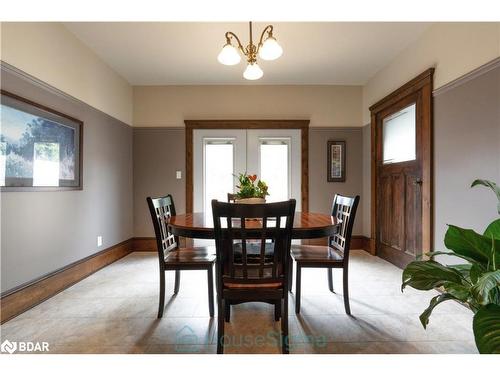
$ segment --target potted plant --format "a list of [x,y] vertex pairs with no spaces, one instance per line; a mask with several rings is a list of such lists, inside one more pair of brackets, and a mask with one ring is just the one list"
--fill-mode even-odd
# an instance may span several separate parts
[[236,186],[239,190],[236,194],[235,202],[238,203],[250,204],[261,203],[266,203],[265,197],[270,194],[268,192],[268,187],[266,183],[261,180],[257,180],[257,175],[249,175],[241,173],[237,177],[240,184]]
[[[473,230],[450,225],[446,233],[444,241],[445,245],[450,251],[437,251],[426,254],[432,259],[411,262],[403,272],[402,291],[407,285],[419,290],[440,289],[443,293],[431,299],[429,307],[419,316],[424,329],[429,322],[429,318],[433,310],[439,303],[449,300],[455,300],[465,305],[474,312],[473,328],[476,345],[480,353],[491,353],[500,354],[500,218],[490,224],[482,234],[478,233]],[[444,265],[433,260],[434,256],[444,254],[457,257],[467,262],[463,264],[453,265]],[[497,211],[500,215],[500,187],[493,182],[485,180],[475,180],[471,187],[482,185],[491,188],[495,193],[498,199]]]

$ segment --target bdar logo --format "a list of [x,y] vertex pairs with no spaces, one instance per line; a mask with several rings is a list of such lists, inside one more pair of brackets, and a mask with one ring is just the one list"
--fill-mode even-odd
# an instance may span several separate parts
[[17,349],[17,343],[15,342],[10,342],[9,340],[5,340],[0,346],[0,350],[5,353],[6,352],[10,354],[14,353]]

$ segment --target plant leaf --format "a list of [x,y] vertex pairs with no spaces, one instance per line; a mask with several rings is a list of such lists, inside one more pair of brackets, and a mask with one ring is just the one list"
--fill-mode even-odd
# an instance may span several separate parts
[[443,287],[446,291],[449,294],[456,298],[455,299],[459,300],[463,302],[467,302],[470,295],[470,291],[469,287],[463,285],[450,282],[444,282]]
[[482,264],[486,267],[492,258],[492,241],[494,241],[495,247],[495,256],[497,264],[500,258],[500,240],[493,240],[486,236],[477,233],[470,229],[464,229],[450,224],[445,236],[445,246],[456,253],[473,259]]
[[500,239],[500,219],[498,219],[489,224],[484,233],[484,237],[485,236],[489,238]]
[[477,348],[481,354],[500,354],[500,306],[492,304],[490,304],[478,310],[473,319],[473,329]]
[[477,264],[473,264],[470,270],[470,273],[469,273],[471,281],[474,284],[476,284],[479,278],[484,272],[484,271],[481,266],[480,266]]
[[500,187],[494,182],[487,180],[479,179],[477,179],[472,182],[471,187],[477,186],[480,185],[488,187],[495,193],[498,200],[497,209],[497,210],[500,215]]
[[500,286],[500,270],[489,272],[485,273],[478,279],[476,284],[471,288],[471,292],[479,304],[484,305],[488,304],[490,301],[490,291],[496,287]]
[[453,295],[446,293],[438,295],[432,298],[429,305],[419,317],[420,320],[424,328],[425,329],[429,322],[429,318],[434,308],[439,304],[447,300],[452,300],[456,298]]
[[457,257],[465,260],[469,262],[469,263],[476,264],[482,267],[482,263],[481,263],[474,259],[470,257],[453,252],[445,251],[436,251],[432,252],[426,253],[427,256],[432,257],[439,255],[445,255]]
[[416,289],[423,290],[429,290],[441,286],[446,282],[452,282],[458,284],[462,284],[463,277],[460,272],[452,268],[443,265],[430,259],[429,261],[414,261],[407,265],[402,275],[402,290],[408,285]]

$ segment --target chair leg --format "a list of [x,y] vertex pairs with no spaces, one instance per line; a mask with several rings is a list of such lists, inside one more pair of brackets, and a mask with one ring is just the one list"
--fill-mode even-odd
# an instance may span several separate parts
[[281,309],[282,314],[281,315],[281,333],[282,353],[284,354],[288,354],[289,352],[289,343],[288,320],[288,293],[285,292],[284,295],[283,299],[281,301],[282,304]]
[[213,268],[214,267],[210,266],[207,271],[208,291],[209,307],[209,311],[210,317],[214,317],[214,300],[213,279]]
[[225,318],[225,322],[230,322],[231,309],[231,305],[227,300],[225,303],[225,315],[224,313]]
[[328,277],[328,281],[329,289],[332,293],[336,293],[334,292],[333,283],[333,272],[332,268],[327,268]]
[[281,316],[281,301],[276,301],[274,305],[274,315],[275,321],[279,321]]
[[159,301],[158,313],[157,318],[162,318],[164,310],[165,296],[165,271],[161,269],[160,270],[160,280]]
[[180,270],[175,270],[175,277],[174,290],[174,294],[177,294],[179,290],[180,284]]
[[344,304],[345,310],[347,315],[351,315],[351,313],[349,301],[348,279],[348,268],[346,265],[343,269],[343,292]]
[[289,267],[289,274],[288,287],[288,291],[291,292],[293,287],[293,260],[290,256]]
[[217,338],[217,354],[223,354],[224,344],[223,346],[224,332],[224,327],[225,305],[225,301],[221,298],[218,297],[218,317]]
[[295,303],[295,310],[296,314],[300,314],[300,309],[301,289],[301,268],[299,264],[297,264],[296,267],[296,284]]

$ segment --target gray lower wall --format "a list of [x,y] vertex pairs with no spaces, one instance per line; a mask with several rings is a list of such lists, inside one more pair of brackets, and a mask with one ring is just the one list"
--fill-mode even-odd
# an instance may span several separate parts
[[477,178],[490,179],[500,184],[500,66],[486,73],[435,96],[434,101],[434,138],[435,205],[434,218],[435,238],[434,245],[435,249],[444,249],[443,239],[447,228],[446,224],[453,224],[474,229],[480,232],[494,219],[499,217],[496,208],[496,197],[491,191],[482,187],[470,188],[472,181]]
[[[173,195],[177,213],[185,213],[185,132],[183,128],[145,128],[141,129],[134,129],[133,135],[134,169],[134,237],[149,237],[154,236],[151,219],[146,202],[146,196],[156,197],[165,195],[169,193]],[[182,171],[182,179],[176,180],[176,170]]]
[[[9,290],[132,237],[133,233],[132,154],[132,131],[129,126],[83,103],[59,94],[54,90],[35,83],[16,74],[2,71],[1,88],[84,121],[83,144],[83,191],[35,192],[1,192],[1,292]],[[96,239],[98,235],[103,235],[103,246],[98,248]]]
[[[337,193],[345,195],[360,195],[361,199],[356,216],[353,232],[354,235],[361,235],[363,226],[363,208],[362,201],[364,200],[363,191],[363,167],[362,163],[363,157],[363,149],[362,128],[311,128],[309,134],[309,208],[311,212],[331,213],[331,208],[333,196]],[[346,140],[346,181],[341,183],[333,182],[327,182],[327,140]]]
[[[175,197],[177,213],[185,213],[185,133],[183,128],[142,128],[134,130],[134,236],[139,237],[149,237],[154,235],[145,199],[149,195],[158,196],[170,193]],[[333,196],[336,192],[349,195],[362,194],[362,128],[310,128],[309,157],[309,195],[311,211],[328,213],[331,209],[331,203]],[[327,155],[327,143],[328,139],[347,140],[347,171],[345,183],[330,183],[326,181]],[[353,234],[361,234],[363,225],[362,220],[364,208],[360,207]],[[182,170],[182,180],[175,180],[175,170]]]

